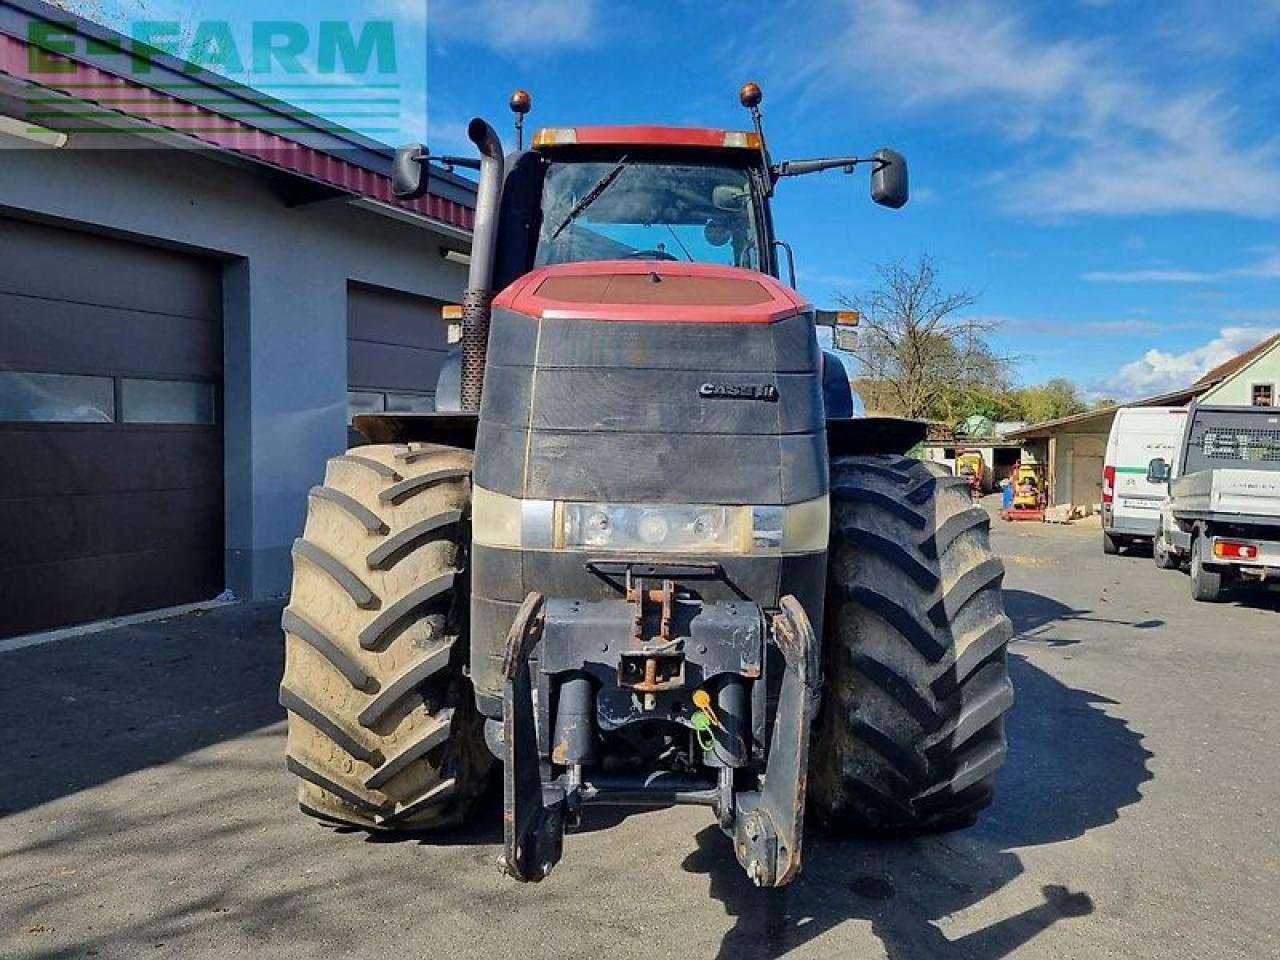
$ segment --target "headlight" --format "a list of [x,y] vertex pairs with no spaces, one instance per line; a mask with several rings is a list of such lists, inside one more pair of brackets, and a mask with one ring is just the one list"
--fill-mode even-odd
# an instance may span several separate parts
[[682,505],[616,505],[597,503],[564,503],[561,508],[561,545],[567,549],[629,550],[645,552],[744,552],[745,541],[749,536],[750,508]]
[[610,552],[763,555],[813,552],[827,549],[830,504],[826,496],[788,506],[745,506],[666,504],[622,504],[521,500],[474,487],[472,536],[479,545],[534,550],[557,549]]

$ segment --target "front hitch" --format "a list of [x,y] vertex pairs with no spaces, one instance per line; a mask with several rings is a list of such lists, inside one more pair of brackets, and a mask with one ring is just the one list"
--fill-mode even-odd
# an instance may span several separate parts
[[[537,592],[527,595],[508,634],[503,666],[504,870],[516,880],[542,881],[561,858],[566,821],[574,819],[584,804],[666,805],[693,804],[711,807],[753,884],[780,888],[800,870],[812,703],[819,679],[817,641],[806,613],[795,597],[784,597],[778,612],[766,620],[757,605],[735,604],[731,611],[712,605],[699,608],[704,617],[688,663],[665,659],[683,637],[672,633],[672,584],[666,582],[660,596],[640,590],[630,607],[621,601],[596,604],[554,601],[550,607]],[[604,774],[583,763],[594,714],[607,723],[626,723],[618,709],[618,690],[642,700],[640,711],[665,709],[672,697],[698,692],[691,688],[712,669],[706,660],[731,658],[741,674],[720,674],[746,711],[745,677],[756,681],[750,730],[743,715],[726,715],[709,746],[719,768],[700,772],[653,771],[637,775]],[[761,674],[766,640],[778,648],[785,663],[763,777],[750,777],[747,743],[763,741],[764,686]],[[609,664],[581,659],[581,640],[590,635],[594,650],[616,646],[622,652]],[[579,702],[577,691],[592,688],[585,678],[592,669],[597,680],[609,677],[618,687],[601,689],[599,702]],[[551,676],[562,677],[558,702],[567,715],[551,717]],[[644,636],[646,601],[657,605],[654,637]],[[735,789],[735,771],[756,783],[756,789]],[[722,631],[723,643],[703,643],[707,629]],[[636,657],[637,644],[662,653],[655,658]],[[540,649],[539,677],[535,678],[530,659]],[[682,690],[672,689],[684,680],[684,668],[691,670],[690,684]]]

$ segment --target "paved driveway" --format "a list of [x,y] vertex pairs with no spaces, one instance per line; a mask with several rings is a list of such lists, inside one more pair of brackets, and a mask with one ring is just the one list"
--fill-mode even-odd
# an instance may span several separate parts
[[860,844],[812,835],[801,879],[781,893],[751,890],[706,811],[688,808],[595,817],[567,841],[566,857],[548,883],[519,887],[496,871],[501,835],[496,808],[467,835],[391,842],[327,829],[298,814],[282,762],[284,733],[274,693],[281,667],[277,604],[252,604],[0,654],[0,957],[452,957],[837,957],[841,958],[1148,957],[1264,958],[1280,956],[1276,899],[1280,884],[1280,727],[1275,720],[1280,670],[1280,603],[1267,595],[1219,607],[1193,604],[1183,575],[1156,571],[1149,558],[1103,558],[1096,530],[996,523],[996,546],[1008,562],[1007,603],[1019,630],[1012,666],[1019,699],[1010,723],[1011,751],[994,806],[975,829],[946,837]]

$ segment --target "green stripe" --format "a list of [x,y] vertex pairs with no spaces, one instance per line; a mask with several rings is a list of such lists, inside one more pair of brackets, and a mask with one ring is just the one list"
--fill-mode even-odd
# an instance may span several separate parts
[[1115,473],[1143,474],[1144,475],[1149,471],[1144,467],[1114,467]]

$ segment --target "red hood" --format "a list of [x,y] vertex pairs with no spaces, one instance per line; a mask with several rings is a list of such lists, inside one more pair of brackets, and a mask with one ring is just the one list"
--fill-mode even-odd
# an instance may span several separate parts
[[494,305],[536,318],[678,323],[771,323],[811,308],[795,291],[763,273],[731,267],[688,262],[623,260],[561,264],[537,269],[516,280],[495,298]]

